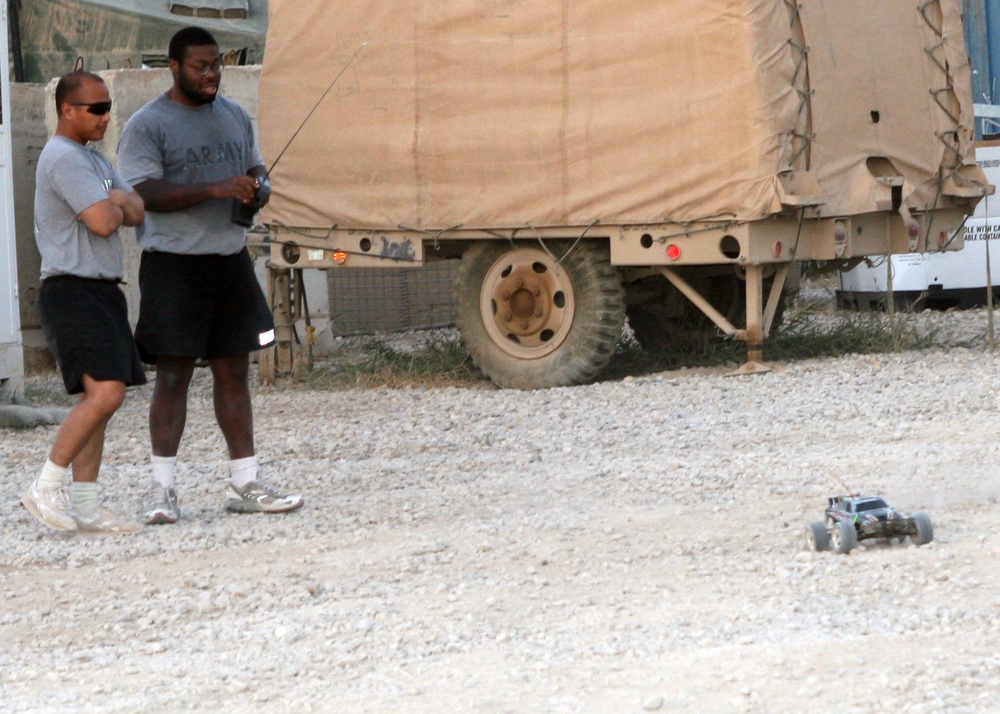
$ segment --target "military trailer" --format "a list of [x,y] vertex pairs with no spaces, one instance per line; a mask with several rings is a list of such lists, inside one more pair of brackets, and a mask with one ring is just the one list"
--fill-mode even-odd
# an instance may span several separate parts
[[[461,260],[455,287],[456,323],[477,366],[499,386],[538,389],[593,380],[614,354],[626,317],[642,345],[663,348],[692,326],[747,342],[747,373],[764,369],[762,347],[780,307],[785,278],[796,260],[847,266],[865,256],[959,249],[964,220],[991,189],[974,160],[970,75],[959,0],[715,0],[631,0],[627,3],[466,0],[367,1],[273,0],[260,88],[261,144],[272,169],[273,195],[261,218],[269,233],[272,294],[278,325],[288,325],[295,305],[287,276],[299,268],[410,267],[448,258]],[[292,335],[280,330],[277,370],[290,367]]]

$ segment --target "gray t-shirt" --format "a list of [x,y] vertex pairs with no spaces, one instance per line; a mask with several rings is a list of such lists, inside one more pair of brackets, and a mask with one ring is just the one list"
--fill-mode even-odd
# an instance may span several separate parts
[[100,201],[108,199],[108,192],[112,187],[127,193],[133,191],[108,160],[95,148],[83,145],[58,134],[49,139],[39,156],[36,172],[36,186],[34,206],[35,236],[41,257],[41,279],[57,275],[72,275],[80,277],[118,280],[122,278],[122,245],[117,231],[106,238],[91,232],[79,218],[79,214]]
[[[189,107],[174,101],[163,94],[148,103],[127,121],[118,147],[119,165],[122,175],[134,186],[150,178],[183,185],[216,182],[245,173],[252,167],[264,165],[264,161],[256,145],[250,117],[241,106],[219,95],[213,102],[197,107]],[[232,199],[211,199],[180,211],[156,213],[147,207],[145,223],[137,229],[137,241],[144,250],[185,254],[206,254],[231,255],[243,249],[246,242],[246,228],[232,222]]]

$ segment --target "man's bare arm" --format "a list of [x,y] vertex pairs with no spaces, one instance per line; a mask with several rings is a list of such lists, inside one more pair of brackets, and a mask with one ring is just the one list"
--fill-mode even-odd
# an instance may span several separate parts
[[90,231],[102,237],[107,237],[114,233],[124,222],[124,211],[108,198],[92,205],[80,213],[78,217]]
[[121,209],[123,213],[122,225],[127,226],[136,226],[142,223],[145,214],[144,203],[139,194],[134,191],[127,193],[117,189],[113,189],[109,191],[109,200]]
[[253,200],[256,188],[253,177],[245,175],[231,177],[220,182],[203,184],[180,185],[157,179],[148,179],[138,184],[134,188],[144,202],[146,210],[165,213],[179,211],[199,204],[211,199],[236,199],[248,204]]

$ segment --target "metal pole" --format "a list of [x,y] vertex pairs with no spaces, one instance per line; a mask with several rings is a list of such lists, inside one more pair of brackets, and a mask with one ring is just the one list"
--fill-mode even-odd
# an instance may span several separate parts
[[[985,236],[986,251],[987,317],[988,328],[987,339],[987,344],[990,351],[995,351],[996,347],[994,315],[994,301],[990,251],[991,237],[991,229],[988,221],[986,225],[987,229]],[[986,204],[984,212],[988,215],[988,196],[985,200]]]
[[892,248],[890,235],[889,240],[888,253],[886,257],[887,282],[886,283],[886,307],[893,343],[893,351],[899,351],[900,346],[899,341],[899,332],[897,328],[894,291],[894,272]]

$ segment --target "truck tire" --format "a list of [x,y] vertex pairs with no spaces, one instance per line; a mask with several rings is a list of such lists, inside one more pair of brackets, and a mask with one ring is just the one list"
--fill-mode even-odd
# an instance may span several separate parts
[[476,243],[465,252],[457,272],[455,285],[456,323],[465,346],[477,367],[498,386],[519,389],[539,389],[591,382],[609,362],[620,340],[624,323],[624,290],[618,270],[611,265],[608,245],[594,241],[551,241],[542,246],[528,245],[514,246],[502,240]]
[[911,541],[918,546],[929,544],[933,539],[933,528],[931,520],[926,514],[920,513],[916,513],[912,516],[916,529],[916,533],[911,536]]
[[[669,352],[685,348],[703,348],[706,339],[714,339],[720,335],[717,326],[686,297],[663,277],[658,276],[654,279],[657,285],[657,295],[650,301],[628,306],[627,313],[629,324],[636,339],[644,350],[651,352]],[[745,281],[732,271],[724,274],[692,278],[687,281],[735,326],[744,326],[746,306]],[[780,323],[790,291],[787,280],[776,311],[773,326]],[[771,279],[764,281],[765,292],[770,289]],[[797,292],[799,284],[795,282],[793,290]]]
[[849,553],[857,544],[857,534],[853,524],[845,521],[839,521],[834,524],[830,536],[830,545],[836,553],[843,554]]
[[813,522],[808,525],[806,529],[806,543],[809,549],[816,552],[820,552],[828,550],[830,545],[829,538],[824,522]]

